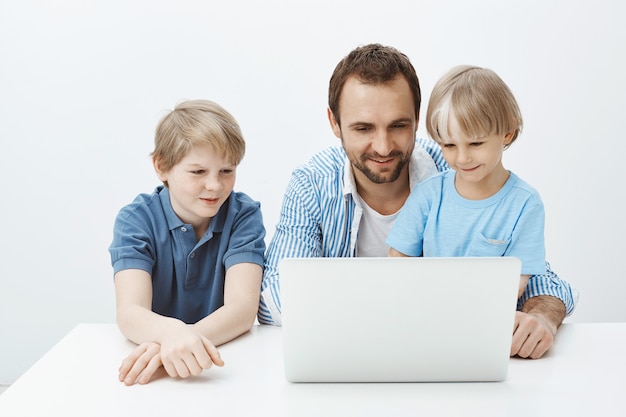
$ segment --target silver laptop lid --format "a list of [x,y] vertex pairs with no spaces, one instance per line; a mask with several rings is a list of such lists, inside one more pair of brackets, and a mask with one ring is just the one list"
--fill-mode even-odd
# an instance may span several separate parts
[[285,376],[290,382],[424,382],[447,381],[502,381],[507,375],[521,263],[516,257],[480,258],[285,258],[280,263]]

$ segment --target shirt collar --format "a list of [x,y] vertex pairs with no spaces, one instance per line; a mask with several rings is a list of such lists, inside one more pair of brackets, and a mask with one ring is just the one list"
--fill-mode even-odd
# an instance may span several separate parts
[[156,191],[159,195],[161,203],[166,219],[169,230],[173,230],[178,228],[184,225],[184,223],[176,214],[173,209],[170,198],[169,189],[162,185],[157,187]]

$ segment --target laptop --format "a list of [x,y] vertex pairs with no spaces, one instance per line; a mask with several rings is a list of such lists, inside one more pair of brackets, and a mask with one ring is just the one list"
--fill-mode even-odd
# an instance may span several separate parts
[[520,259],[508,257],[405,258],[284,258],[280,262],[282,317],[285,378],[290,382],[478,382],[506,380],[508,368],[521,266]]

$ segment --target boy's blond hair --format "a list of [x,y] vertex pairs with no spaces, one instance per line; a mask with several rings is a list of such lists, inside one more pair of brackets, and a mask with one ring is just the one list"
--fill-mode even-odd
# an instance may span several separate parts
[[462,65],[453,68],[439,80],[433,89],[429,102],[426,119],[426,127],[429,134],[434,140],[441,144],[449,141],[449,120],[453,114],[465,135],[478,139],[492,134],[503,135],[513,132],[512,138],[505,148],[515,141],[522,129],[523,121],[517,101],[509,88],[496,73],[491,70],[474,66]]
[[159,170],[166,172],[183,159],[192,147],[199,145],[209,145],[226,160],[235,165],[239,164],[245,154],[245,142],[240,128],[234,117],[220,105],[210,100],[188,100],[180,103],[170,112],[163,117],[157,126],[155,136],[155,148],[151,155],[154,161],[158,162]]

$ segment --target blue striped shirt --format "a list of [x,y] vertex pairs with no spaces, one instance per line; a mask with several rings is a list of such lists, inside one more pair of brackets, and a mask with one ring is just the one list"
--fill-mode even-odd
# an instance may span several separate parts
[[[356,257],[356,244],[362,209],[353,195],[356,191],[351,166],[342,147],[334,145],[313,156],[309,162],[294,170],[284,197],[278,224],[265,256],[265,268],[258,317],[259,323],[281,325],[280,281],[278,271],[278,262],[284,257]],[[409,166],[409,172],[411,188],[419,182],[449,168],[444,159],[439,144],[429,139],[418,139]],[[528,298],[540,295],[550,295],[563,300],[568,316],[574,310],[575,297],[569,284],[551,271],[550,266],[546,263],[546,275],[533,275],[518,303],[518,310]]]

